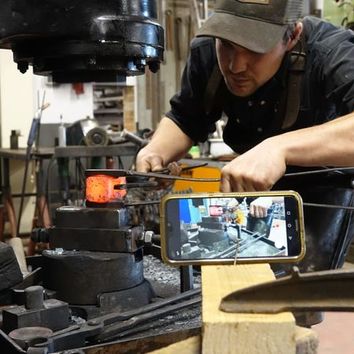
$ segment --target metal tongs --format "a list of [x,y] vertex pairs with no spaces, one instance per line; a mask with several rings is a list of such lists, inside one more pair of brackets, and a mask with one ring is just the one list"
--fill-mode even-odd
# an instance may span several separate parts
[[354,270],[331,270],[300,274],[298,267],[294,267],[291,275],[279,279],[238,290],[230,294],[223,298],[219,307],[221,311],[236,313],[277,313],[285,311],[354,311]]
[[[131,170],[117,169],[87,169],[85,172],[86,176],[97,175],[102,174],[117,177],[137,177],[154,178],[170,180],[179,180],[201,182],[220,182],[220,178],[197,178],[180,176],[168,174],[170,169],[166,168],[157,172],[139,172]],[[184,171],[204,166],[206,166],[206,162],[202,164],[194,165],[180,168]]]

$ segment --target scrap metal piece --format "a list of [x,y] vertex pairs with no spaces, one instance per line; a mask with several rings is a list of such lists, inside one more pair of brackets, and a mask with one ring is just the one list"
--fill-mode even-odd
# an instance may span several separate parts
[[272,281],[245,288],[234,292],[223,298],[220,305],[219,309],[226,312],[249,313],[277,313],[285,311],[354,311],[354,272],[351,270],[329,270],[300,274],[298,268],[294,266],[292,275],[288,276]]

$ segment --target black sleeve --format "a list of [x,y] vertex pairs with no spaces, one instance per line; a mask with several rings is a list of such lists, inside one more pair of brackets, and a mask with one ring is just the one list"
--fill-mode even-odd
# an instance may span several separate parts
[[195,142],[201,142],[207,140],[209,133],[215,132],[215,123],[221,116],[221,109],[213,110],[211,114],[206,114],[205,109],[205,92],[209,78],[216,62],[215,47],[211,39],[196,39],[192,41],[190,54],[183,73],[181,84],[181,90],[170,99],[171,110],[165,115],[174,121],[186,135],[187,135]]
[[331,40],[336,43],[332,48],[324,53],[319,72],[321,77],[320,78],[324,84],[324,90],[325,98],[335,103],[337,112],[339,116],[354,112],[354,35],[352,31],[345,31],[339,29],[333,33]]

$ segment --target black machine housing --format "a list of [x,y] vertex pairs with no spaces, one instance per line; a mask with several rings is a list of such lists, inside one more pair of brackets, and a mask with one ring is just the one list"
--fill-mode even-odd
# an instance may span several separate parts
[[24,74],[32,64],[34,74],[49,76],[56,82],[63,82],[116,81],[118,74],[123,76],[143,74],[147,65],[152,72],[157,71],[163,58],[164,42],[163,28],[157,23],[157,8],[155,0],[59,0],[48,0],[44,1],[32,0],[2,0],[0,4],[0,48],[11,49],[19,70]]

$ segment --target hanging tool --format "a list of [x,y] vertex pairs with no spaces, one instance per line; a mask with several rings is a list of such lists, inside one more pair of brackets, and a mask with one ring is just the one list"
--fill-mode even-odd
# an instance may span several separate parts
[[174,50],[174,32],[175,34],[174,27],[174,22],[172,10],[169,9],[165,11],[165,18],[166,38],[166,50]]
[[223,298],[220,305],[220,310],[227,312],[248,313],[277,313],[285,311],[354,311],[354,272],[351,270],[329,270],[300,274],[298,268],[294,267],[291,275],[272,281],[245,288],[234,292]]
[[41,107],[37,111],[33,119],[28,138],[27,143],[26,153],[25,168],[23,181],[22,186],[20,205],[16,234],[18,236],[19,234],[21,219],[24,200],[24,196],[25,192],[28,168],[31,157],[32,148],[33,144],[37,138],[37,136],[40,124],[42,113],[45,109],[49,107],[49,103],[44,104],[45,92],[43,95]]

